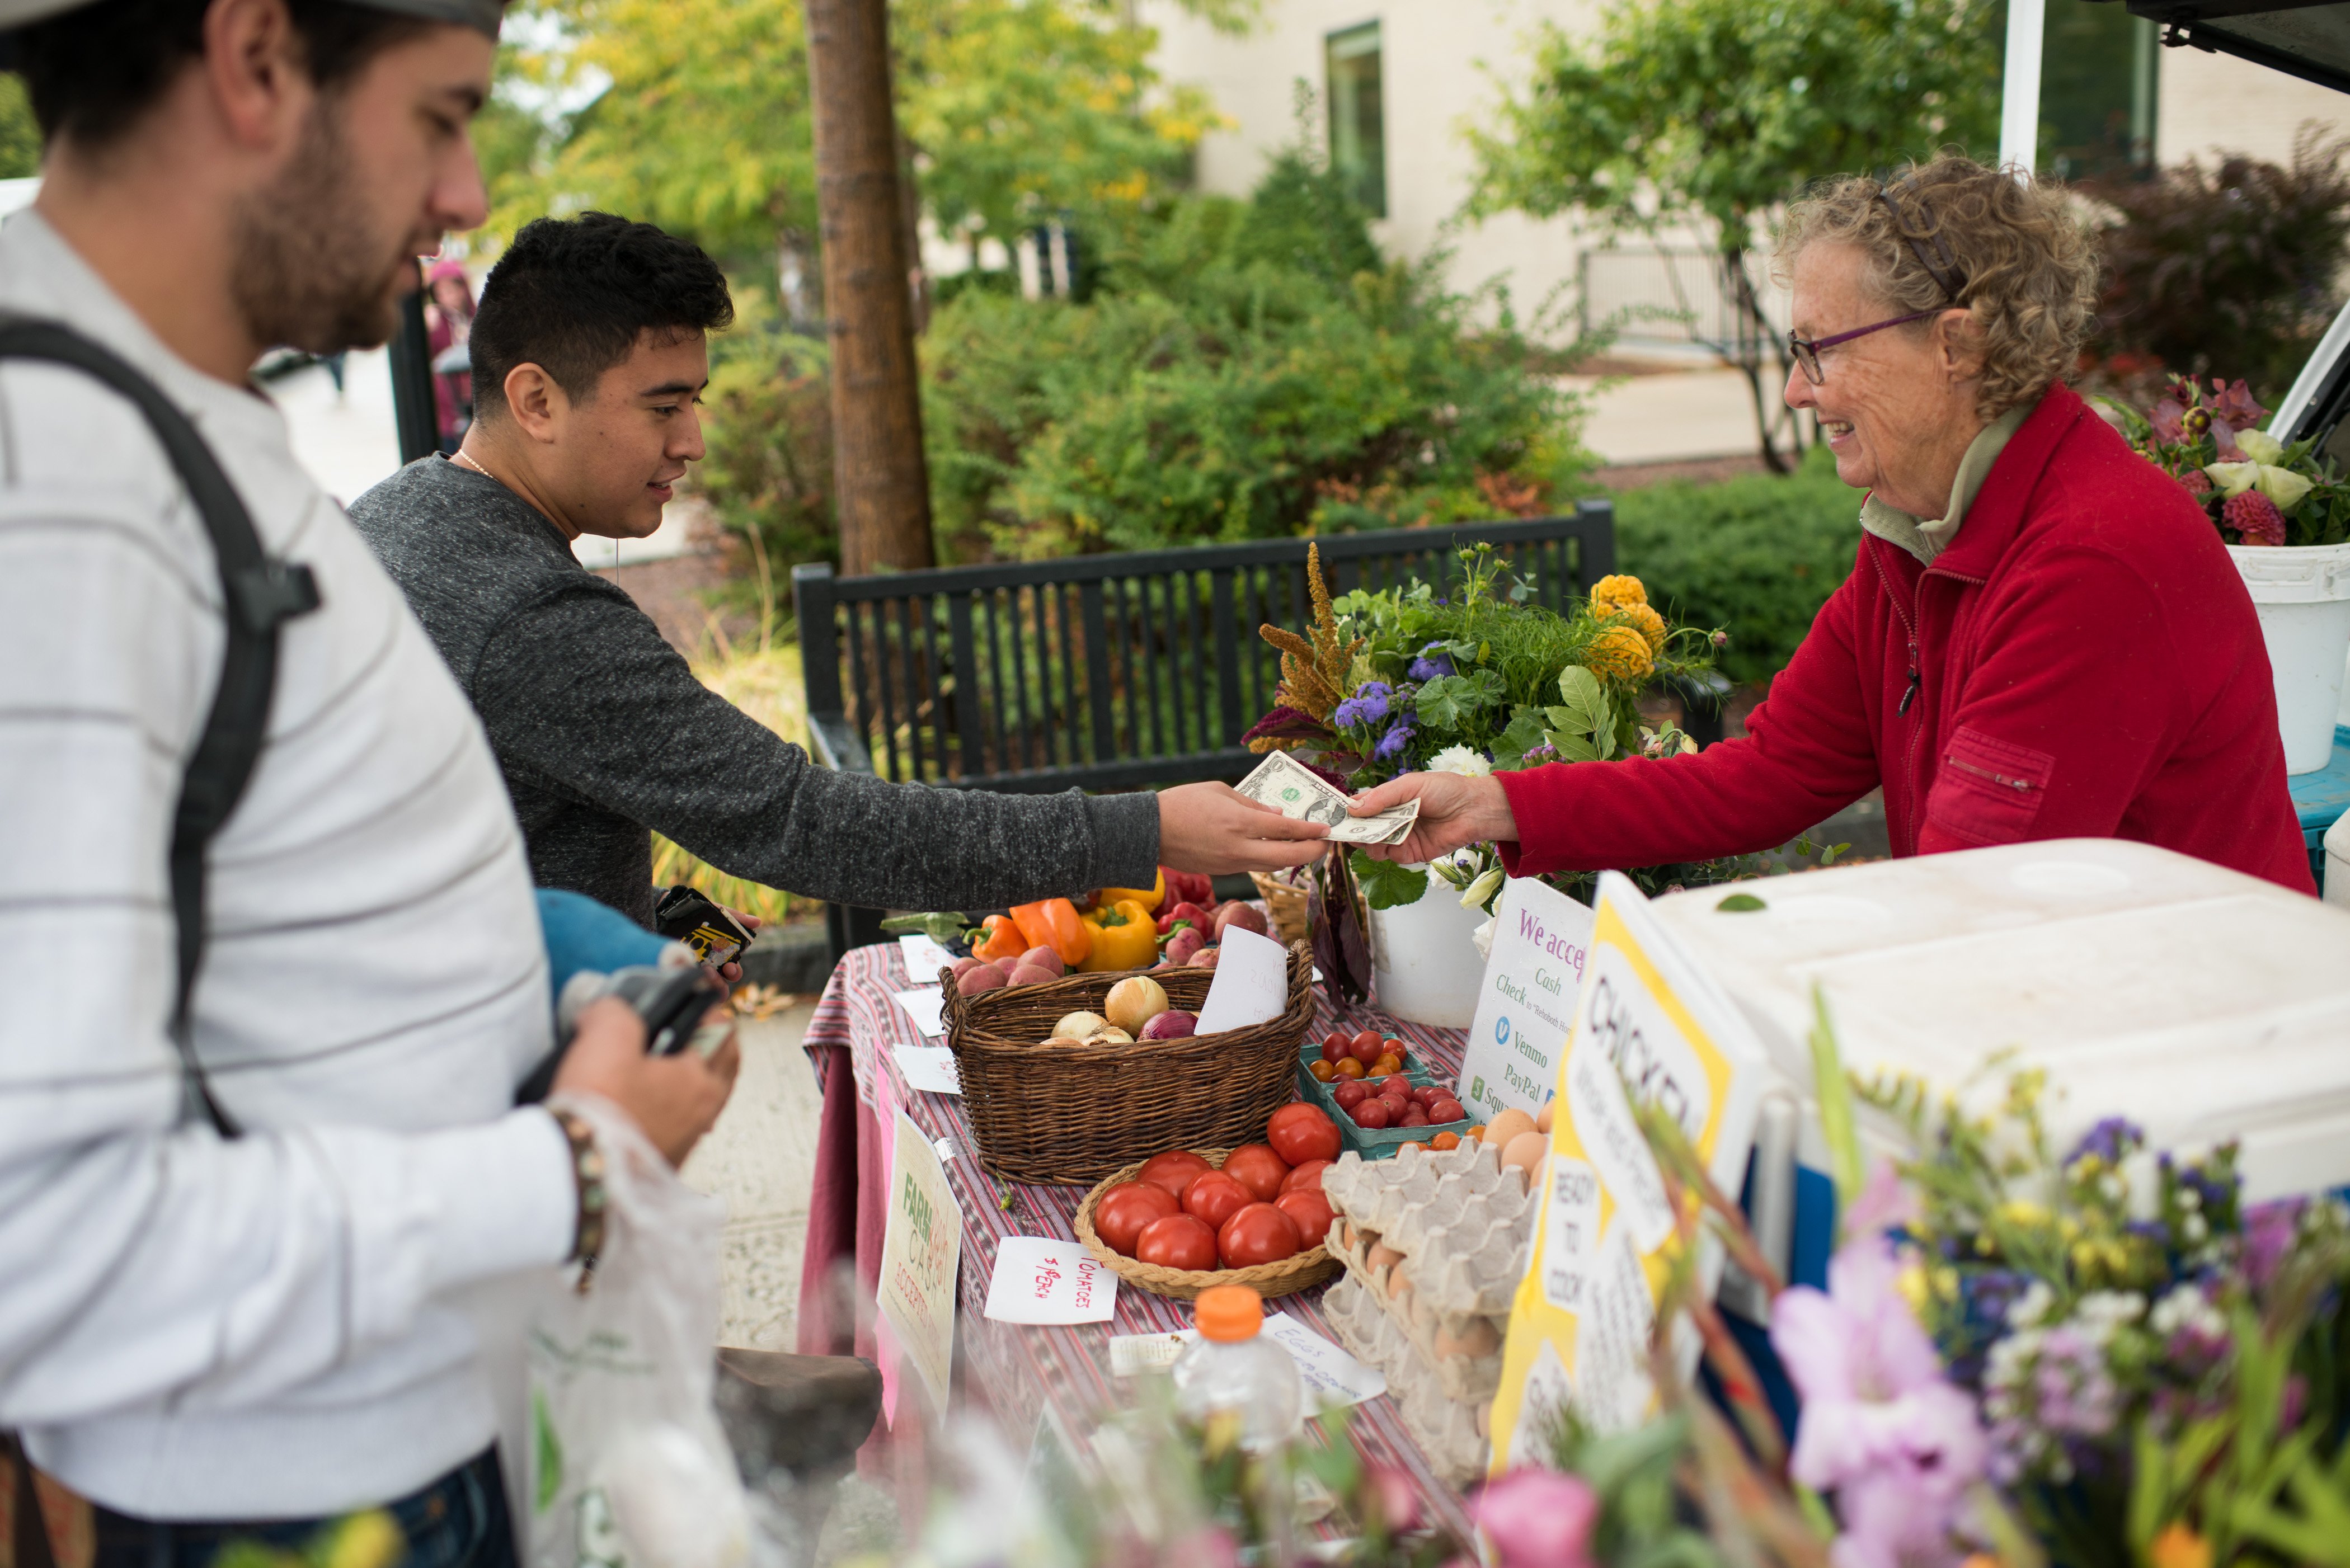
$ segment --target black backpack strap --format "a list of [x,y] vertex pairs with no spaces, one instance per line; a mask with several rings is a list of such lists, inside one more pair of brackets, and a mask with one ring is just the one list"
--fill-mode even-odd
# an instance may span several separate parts
[[132,402],[150,424],[203,522],[213,549],[224,593],[224,648],[218,690],[185,776],[176,810],[169,861],[177,942],[177,983],[171,1033],[181,1058],[191,1115],[199,1110],[224,1137],[242,1131],[215,1101],[192,1047],[190,1005],[204,944],[204,889],[208,846],[241,799],[264,745],[276,675],[279,625],[320,606],[317,585],[307,566],[272,559],[265,554],[247,511],[194,426],[148,377],[100,345],[54,321],[0,319],[0,359],[40,359],[80,369]]

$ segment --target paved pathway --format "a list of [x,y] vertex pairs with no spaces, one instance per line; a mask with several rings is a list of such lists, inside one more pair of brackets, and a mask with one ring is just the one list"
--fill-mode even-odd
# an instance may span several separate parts
[[721,1345],[787,1351],[795,1348],[796,1308],[821,1101],[815,1079],[800,1044],[815,1002],[810,999],[769,1020],[745,1020],[737,1028],[743,1063],[733,1095],[716,1127],[689,1159],[682,1174],[691,1187],[724,1198],[728,1208],[722,1257]]

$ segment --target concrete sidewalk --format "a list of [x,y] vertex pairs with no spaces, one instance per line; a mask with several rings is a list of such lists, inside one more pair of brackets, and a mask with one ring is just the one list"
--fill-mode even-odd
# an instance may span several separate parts
[[1613,379],[1582,374],[1558,378],[1564,387],[1591,395],[1590,415],[1584,432],[1584,444],[1607,465],[1627,465],[1752,454],[1758,451],[1753,401],[1745,376],[1739,370],[1714,365]]
[[733,1095],[717,1125],[691,1156],[681,1174],[692,1188],[723,1198],[728,1207],[722,1254],[721,1345],[771,1350],[795,1350],[802,1257],[808,1220],[808,1200],[820,1121],[821,1096],[800,1044],[815,1007],[811,997],[770,1020],[742,1020],[737,1028],[743,1064]]

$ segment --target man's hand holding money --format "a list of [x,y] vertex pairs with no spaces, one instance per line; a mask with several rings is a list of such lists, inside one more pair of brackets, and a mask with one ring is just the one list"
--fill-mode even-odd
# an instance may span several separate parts
[[1321,857],[1331,827],[1326,822],[1292,815],[1247,796],[1223,783],[1199,783],[1168,789],[1159,793],[1159,860],[1174,869],[1211,875],[1272,870],[1307,864]]

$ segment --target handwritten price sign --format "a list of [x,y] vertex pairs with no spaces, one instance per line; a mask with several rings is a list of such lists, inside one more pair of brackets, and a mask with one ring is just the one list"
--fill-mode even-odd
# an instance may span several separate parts
[[1072,1324],[1109,1321],[1115,1312],[1118,1279],[1078,1242],[1014,1236],[1002,1241],[991,1278],[984,1316],[994,1321],[1031,1324]]

